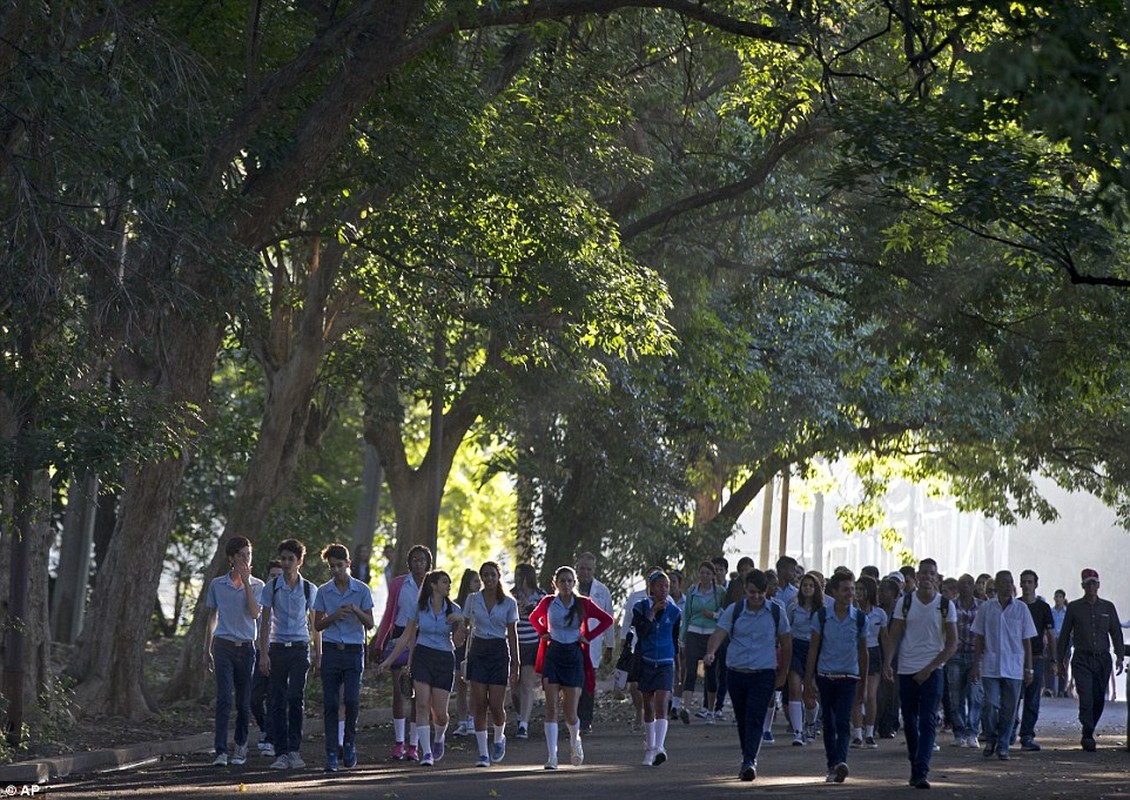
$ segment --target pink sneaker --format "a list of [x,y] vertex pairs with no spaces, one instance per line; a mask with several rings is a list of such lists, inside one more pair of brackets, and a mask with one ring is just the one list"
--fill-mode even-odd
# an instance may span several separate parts
[[419,761],[419,749],[417,745],[408,745],[406,751],[405,759],[411,761]]
[[395,743],[391,753],[391,759],[401,761],[405,760],[407,752],[405,742],[401,741]]

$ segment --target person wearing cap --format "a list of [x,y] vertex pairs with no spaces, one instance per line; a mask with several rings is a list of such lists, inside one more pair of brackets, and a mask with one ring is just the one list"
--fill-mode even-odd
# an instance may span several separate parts
[[[1098,572],[1091,567],[1081,571],[1082,596],[1068,604],[1059,636],[1057,651],[1062,654],[1069,652],[1067,646],[1070,642],[1073,648],[1070,662],[1079,703],[1079,720],[1082,726],[1081,745],[1085,751],[1096,751],[1095,731],[1104,710],[1106,691],[1112,670],[1110,648],[1114,646],[1117,674],[1123,673],[1124,643],[1117,611],[1113,603],[1098,596],[1100,581]],[[1059,665],[1060,675],[1065,674],[1067,663],[1061,658]]]

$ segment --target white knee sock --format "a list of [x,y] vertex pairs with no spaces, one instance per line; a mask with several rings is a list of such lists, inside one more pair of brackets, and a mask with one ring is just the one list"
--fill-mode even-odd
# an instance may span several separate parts
[[493,741],[497,743],[505,740],[505,724],[501,725],[493,725],[494,732],[494,736]]
[[556,760],[557,756],[558,732],[558,722],[544,722],[544,731],[547,747],[548,756],[551,761]]
[[651,750],[655,748],[656,744],[656,721],[646,722],[646,720],[643,724],[644,740],[646,749]]
[[480,757],[488,757],[488,733],[486,730],[480,731],[475,730],[475,736],[478,746]]
[[665,741],[668,729],[669,721],[665,718],[655,720],[655,729],[654,740],[656,749],[665,749]]
[[402,718],[398,719],[394,717],[393,721],[394,731],[394,738],[397,743],[403,743],[405,739],[405,732],[406,720]]
[[788,714],[791,727],[794,733],[803,731],[804,715],[804,707],[802,701],[788,701]]
[[419,741],[421,756],[431,754],[432,748],[430,737],[430,726],[426,725],[421,725],[417,727],[417,733]]

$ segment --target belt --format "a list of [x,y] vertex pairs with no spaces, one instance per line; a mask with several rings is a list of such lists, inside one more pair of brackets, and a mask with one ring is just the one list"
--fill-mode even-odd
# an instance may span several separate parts
[[223,637],[216,637],[217,641],[226,643],[233,646],[238,647],[252,646],[254,644],[253,640],[236,640]]
[[327,642],[323,640],[323,650],[328,649],[332,649],[349,652],[360,652],[363,648],[363,644],[349,644],[334,642]]
[[269,647],[273,648],[277,647],[284,648],[294,648],[299,647],[304,648],[308,647],[308,641],[292,641],[290,642],[272,642]]

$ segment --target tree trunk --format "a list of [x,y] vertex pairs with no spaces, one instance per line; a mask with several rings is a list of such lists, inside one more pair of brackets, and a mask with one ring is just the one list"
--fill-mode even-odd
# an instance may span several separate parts
[[51,610],[51,625],[53,640],[72,645],[81,630],[85,612],[97,502],[99,479],[96,474],[87,473],[80,477],[72,477],[67,489],[67,504],[62,533],[56,585]]
[[567,468],[569,476],[559,497],[554,501],[543,503],[545,554],[539,575],[539,585],[551,586],[554,574],[560,566],[573,564],[577,554],[585,551],[600,552],[599,540],[593,538],[593,531],[597,530],[593,492],[597,475],[596,467],[580,458],[572,458]]
[[365,442],[362,481],[362,494],[358,501],[351,533],[350,551],[352,556],[352,573],[355,578],[367,584],[370,583],[371,562],[376,525],[378,517],[381,489],[384,479],[384,475],[377,450],[371,445]]
[[78,646],[68,672],[79,680],[75,692],[80,708],[88,714],[114,716],[129,720],[141,719],[158,710],[148,693],[144,678],[144,650],[168,539],[185,464],[183,458],[145,463],[126,477],[116,526],[104,563],[100,566],[91,605]]

